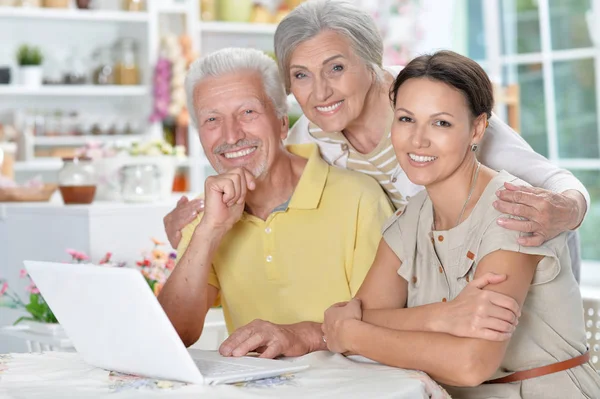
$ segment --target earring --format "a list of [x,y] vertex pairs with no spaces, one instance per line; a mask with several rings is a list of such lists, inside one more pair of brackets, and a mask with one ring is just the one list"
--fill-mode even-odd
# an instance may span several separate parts
[[478,147],[478,144],[472,144],[471,147],[471,151],[473,151],[473,152],[477,151]]
[[489,121],[486,121],[486,128],[489,127]]

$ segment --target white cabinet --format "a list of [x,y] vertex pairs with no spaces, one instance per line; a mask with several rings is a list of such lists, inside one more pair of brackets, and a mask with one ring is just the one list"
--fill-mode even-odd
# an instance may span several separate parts
[[[55,202],[45,203],[28,203],[16,204],[0,203],[0,276],[8,279],[8,284],[24,297],[27,282],[19,277],[19,271],[24,268],[23,261],[29,259],[36,260],[70,262],[70,257],[65,251],[70,248],[82,251],[91,257],[91,262],[98,262],[106,252],[113,252],[113,259],[126,261],[130,264],[142,258],[142,251],[152,249],[151,237],[167,242],[162,219],[174,206],[178,197],[164,203],[150,204],[104,203],[99,202],[88,205],[80,205],[64,206],[58,197]],[[22,313],[13,309],[0,308],[0,326],[12,324]],[[18,345],[20,343],[3,338],[0,342],[0,354],[7,351],[6,345]],[[12,351],[20,348],[7,348]],[[107,296],[110,290],[107,286]]]

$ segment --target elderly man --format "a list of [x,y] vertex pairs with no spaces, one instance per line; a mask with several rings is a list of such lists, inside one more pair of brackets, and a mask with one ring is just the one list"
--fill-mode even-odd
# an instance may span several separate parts
[[358,290],[373,260],[380,237],[380,228],[393,211],[388,199],[376,181],[365,175],[332,167],[322,160],[316,145],[283,146],[288,129],[286,96],[275,63],[260,51],[248,49],[223,49],[195,62],[186,79],[189,107],[204,150],[211,164],[219,174],[208,178],[205,183],[205,211],[184,229],[178,248],[178,265],[160,293],[159,300],[184,343],[189,346],[200,337],[208,308],[217,303],[223,306],[227,326],[230,332],[236,330],[220,348],[221,355],[241,356],[256,350],[264,357],[297,356],[316,350],[326,349],[321,330],[324,311],[333,303],[350,300]]

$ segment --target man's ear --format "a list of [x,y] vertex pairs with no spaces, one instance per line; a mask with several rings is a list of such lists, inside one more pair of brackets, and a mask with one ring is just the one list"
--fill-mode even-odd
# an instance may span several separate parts
[[280,136],[282,140],[285,140],[287,138],[289,130],[289,118],[287,115],[281,118],[281,132]]

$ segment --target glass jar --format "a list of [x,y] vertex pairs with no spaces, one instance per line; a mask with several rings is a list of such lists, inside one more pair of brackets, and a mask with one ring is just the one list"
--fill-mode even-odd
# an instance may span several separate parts
[[134,39],[128,38],[123,38],[114,45],[114,55],[115,67],[113,72],[114,78],[114,83],[118,85],[137,85],[140,83],[139,74],[139,69],[137,57],[137,45]]
[[78,158],[63,158],[63,165],[58,174],[58,182],[60,191],[65,204],[90,204],[93,200],[95,195],[97,183],[97,175],[91,159],[82,157]]
[[158,167],[153,164],[138,164],[136,165],[126,165],[120,169],[121,183],[121,193],[122,197],[125,202],[154,202],[158,200],[160,196],[160,173]]
[[207,22],[213,21],[217,20],[217,7],[216,0],[201,0],[200,5],[200,12],[201,20]]
[[144,6],[144,1],[142,0],[123,0],[123,4],[122,2],[124,12],[125,11],[132,11],[136,12],[143,11],[145,7]]
[[110,47],[103,47],[95,51],[93,56],[95,64],[93,75],[93,83],[100,85],[110,85],[114,84],[113,58]]

